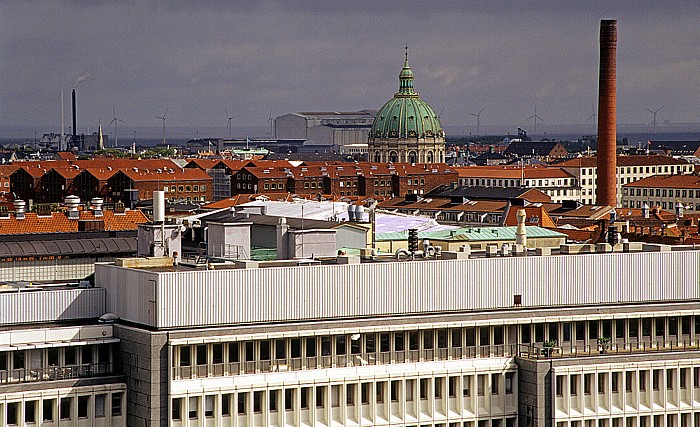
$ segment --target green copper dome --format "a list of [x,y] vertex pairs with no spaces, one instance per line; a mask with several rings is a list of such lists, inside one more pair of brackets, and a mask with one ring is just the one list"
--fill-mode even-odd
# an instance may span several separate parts
[[407,55],[402,69],[399,75],[399,91],[376,114],[370,133],[370,138],[395,138],[399,139],[416,138],[431,138],[444,136],[439,118],[432,108],[420,98],[419,94],[414,91],[413,84],[414,77],[411,68],[408,66]]

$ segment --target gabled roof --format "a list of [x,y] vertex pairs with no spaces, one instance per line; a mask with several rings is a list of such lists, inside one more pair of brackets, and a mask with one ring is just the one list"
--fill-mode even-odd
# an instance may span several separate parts
[[526,179],[544,179],[573,178],[574,175],[559,167],[523,166],[511,166],[500,165],[496,166],[477,166],[453,167],[459,174],[459,178],[482,178],[505,179],[520,179],[524,177]]
[[548,156],[558,145],[565,151],[564,147],[557,141],[523,141],[521,142],[512,142],[503,153],[506,155],[527,156]]
[[530,206],[526,207],[511,207],[508,212],[504,221],[504,226],[517,226],[517,212],[522,209],[524,209],[526,214],[525,221],[526,225],[534,225],[547,228],[553,228],[557,226],[544,208],[541,206]]

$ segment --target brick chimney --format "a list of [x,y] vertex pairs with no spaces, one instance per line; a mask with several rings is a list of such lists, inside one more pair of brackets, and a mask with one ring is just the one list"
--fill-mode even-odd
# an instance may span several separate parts
[[616,62],[617,20],[602,20],[600,28],[599,100],[598,111],[599,116],[598,123],[597,177],[596,200],[597,205],[617,207],[616,158]]

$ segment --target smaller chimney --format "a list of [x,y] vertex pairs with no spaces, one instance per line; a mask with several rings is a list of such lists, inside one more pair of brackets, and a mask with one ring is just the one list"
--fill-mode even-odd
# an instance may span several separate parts
[[650,208],[646,201],[642,207],[642,214],[643,218],[648,219],[650,218]]
[[96,197],[91,200],[92,210],[93,208],[93,213],[95,217],[102,217],[103,215],[102,204],[103,206],[103,199],[99,198]]
[[153,191],[153,221],[156,223],[164,223],[165,219],[165,195],[164,191]]
[[285,217],[281,217],[278,221],[276,228],[277,259],[289,259],[288,248],[288,235],[289,225],[288,225]]
[[66,209],[66,214],[69,219],[75,220],[79,219],[79,212],[78,207],[80,204],[80,198],[74,195],[70,195],[65,198],[64,202]]
[[15,215],[16,219],[24,219],[25,217],[25,203],[22,199],[18,199],[13,202],[13,204],[15,211]]
[[681,202],[677,202],[675,209],[676,217],[680,219],[681,218],[683,218],[684,214],[684,207]]
[[526,213],[524,209],[517,210],[516,216],[518,224],[516,230],[516,244],[518,245],[527,246],[527,238],[526,229],[525,225]]

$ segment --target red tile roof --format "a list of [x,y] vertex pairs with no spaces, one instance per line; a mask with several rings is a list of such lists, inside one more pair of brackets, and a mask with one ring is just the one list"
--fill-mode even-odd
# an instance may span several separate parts
[[[24,219],[17,219],[13,214],[8,217],[0,217],[0,235],[10,235],[40,233],[51,233],[74,232],[78,232],[78,220],[69,219],[64,212],[52,212],[51,215],[41,216],[33,212],[27,212]],[[122,214],[115,213],[112,211],[104,211],[104,216],[101,218],[104,222],[104,229],[108,231],[116,231],[137,230],[137,224],[144,223],[148,221],[147,217],[139,210],[127,210]],[[92,211],[84,210],[79,213],[79,220],[99,220],[101,217],[95,217]]]
[[469,166],[465,167],[457,167],[453,168],[459,173],[459,178],[484,178],[507,179],[519,179],[523,177],[526,179],[540,179],[573,178],[574,175],[558,167],[545,167],[529,166],[525,167],[515,166]]
[[700,176],[696,175],[657,175],[645,178],[623,185],[623,187],[664,188],[687,189],[700,189]]

